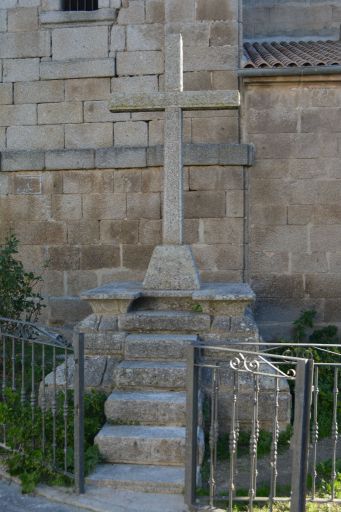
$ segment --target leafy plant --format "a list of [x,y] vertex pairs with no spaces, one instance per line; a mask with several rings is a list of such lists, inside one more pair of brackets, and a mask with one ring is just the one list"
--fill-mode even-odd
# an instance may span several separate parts
[[36,322],[43,307],[43,298],[36,288],[37,284],[42,281],[42,277],[36,275],[32,272],[25,271],[23,264],[15,257],[18,253],[18,248],[19,242],[14,233],[7,237],[5,244],[0,249],[0,316],[15,319],[21,318],[27,321]]
[[[37,484],[41,482],[57,485],[70,485],[72,480],[60,472],[56,468],[72,473],[74,468],[74,448],[73,441],[74,437],[73,420],[73,394],[70,390],[67,394],[68,421],[65,428],[63,413],[64,407],[64,394],[60,391],[57,396],[57,411],[55,423],[56,441],[55,464],[53,454],[53,436],[54,422],[51,408],[44,413],[45,435],[45,446],[43,446],[42,437],[43,412],[41,408],[35,408],[33,415],[30,403],[21,404],[20,393],[6,387],[5,400],[0,403],[0,424],[6,425],[6,444],[14,451],[7,454],[5,458],[10,474],[20,478],[23,492],[32,492]],[[98,449],[93,443],[95,436],[105,421],[104,410],[105,393],[93,391],[86,394],[84,400],[84,420],[85,440],[84,444],[85,456],[85,471],[87,475],[94,468],[99,461],[100,457]]]

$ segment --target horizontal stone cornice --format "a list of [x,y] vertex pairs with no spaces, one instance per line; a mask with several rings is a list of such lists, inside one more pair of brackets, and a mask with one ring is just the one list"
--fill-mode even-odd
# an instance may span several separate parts
[[[138,168],[163,166],[163,145],[146,147],[115,147],[96,149],[73,149],[38,151],[2,151],[1,156],[1,172],[27,171],[71,170],[75,169]],[[184,165],[190,166],[211,165],[242,166],[252,166],[254,158],[254,147],[249,144],[184,144]]]

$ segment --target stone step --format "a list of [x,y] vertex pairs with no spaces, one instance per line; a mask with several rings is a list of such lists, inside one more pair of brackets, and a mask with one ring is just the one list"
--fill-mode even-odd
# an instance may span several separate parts
[[118,422],[126,424],[160,425],[177,426],[186,426],[186,392],[162,392],[148,391],[142,392],[136,391],[132,392],[124,391],[113,391],[104,404],[106,417],[109,423],[113,423]]
[[171,332],[184,333],[189,332],[193,333],[206,332],[210,329],[211,321],[210,315],[201,313],[182,312],[172,311],[140,311],[138,312],[130,313],[120,316],[119,321],[119,329],[123,331],[138,332]]
[[155,334],[130,334],[125,340],[125,360],[165,360],[180,361],[186,359],[186,348],[191,344],[197,342],[197,335]]
[[94,472],[86,479],[87,483],[100,487],[126,490],[168,494],[184,492],[184,467],[125,464],[102,464],[97,466]]
[[182,427],[140,426],[123,425],[116,426],[105,424],[95,438],[95,442],[103,458],[107,462],[125,464],[181,466],[185,461],[185,445],[186,429]]
[[115,368],[115,375],[116,389],[121,390],[127,389],[146,390],[151,389],[156,390],[160,389],[175,390],[184,390],[186,385],[186,364],[182,362],[169,362],[151,361],[147,362],[143,361],[124,361]]

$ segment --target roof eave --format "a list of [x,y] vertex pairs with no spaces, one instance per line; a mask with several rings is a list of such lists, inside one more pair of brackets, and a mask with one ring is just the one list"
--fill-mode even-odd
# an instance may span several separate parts
[[326,75],[341,74],[341,65],[326,65],[324,66],[315,66],[293,67],[279,68],[281,67],[273,68],[249,68],[239,69],[237,72],[239,77],[265,77],[288,76],[298,76],[321,75]]

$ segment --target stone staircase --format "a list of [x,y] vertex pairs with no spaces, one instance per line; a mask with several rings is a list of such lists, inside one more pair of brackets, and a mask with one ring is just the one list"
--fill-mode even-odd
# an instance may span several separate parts
[[[115,347],[115,363],[112,367],[112,391],[105,402],[105,413],[107,422],[97,435],[95,440],[104,461],[87,480],[90,484],[118,489],[175,494],[184,492],[186,435],[186,347],[198,341],[217,341],[225,345],[233,335],[233,339],[257,342],[258,332],[254,322],[245,316],[245,308],[253,299],[253,294],[247,285],[228,285],[223,288],[209,288],[205,291],[179,291],[175,297],[173,291],[163,292],[159,296],[130,284],[126,287],[116,284],[103,287],[86,293],[83,297],[90,302],[94,312],[78,329],[84,331],[88,340],[87,353],[90,357],[95,355],[97,345],[99,354],[110,353],[110,339]],[[199,464],[202,458],[204,445],[202,428],[198,428]]]

